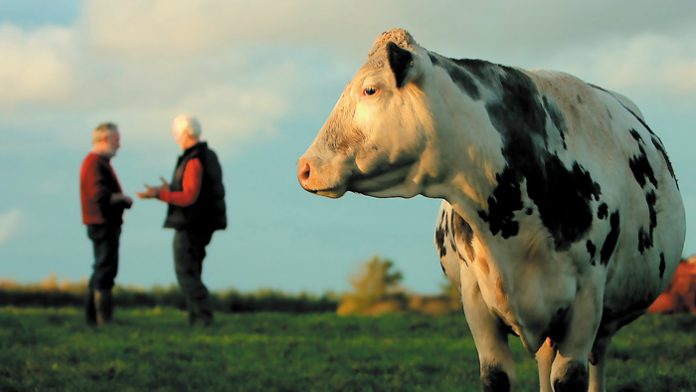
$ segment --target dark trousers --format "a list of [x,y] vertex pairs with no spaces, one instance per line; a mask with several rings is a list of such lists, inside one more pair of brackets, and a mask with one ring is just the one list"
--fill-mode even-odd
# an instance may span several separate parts
[[102,224],[100,225],[88,225],[87,230],[88,236],[93,244],[94,258],[93,271],[88,284],[88,290],[85,307],[86,319],[89,324],[103,324],[111,321],[113,308],[111,290],[114,285],[114,280],[118,271],[118,252],[121,229],[121,225],[114,225]]
[[89,281],[89,289],[104,291],[111,290],[114,285],[114,280],[118,271],[119,240],[121,232],[121,225],[114,225],[102,224],[100,225],[87,225],[87,233],[93,244],[94,256],[93,272]]
[[195,324],[199,322],[205,325],[210,324],[213,318],[213,311],[208,290],[201,280],[202,266],[206,254],[205,247],[209,244],[213,234],[213,230],[194,229],[178,229],[175,233],[173,242],[174,260],[176,276],[180,287],[186,299],[190,323]]

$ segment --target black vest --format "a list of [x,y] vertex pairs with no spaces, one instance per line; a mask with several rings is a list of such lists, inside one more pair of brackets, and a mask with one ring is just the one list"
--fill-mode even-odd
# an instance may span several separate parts
[[226,207],[224,199],[225,192],[222,180],[222,170],[215,152],[207,148],[207,143],[201,142],[185,150],[178,158],[174,173],[170,185],[170,191],[182,191],[184,170],[188,161],[195,158],[199,159],[203,169],[201,188],[197,200],[191,205],[187,207],[180,207],[169,204],[164,227],[178,229],[190,229],[215,230],[225,229],[227,225],[226,214]]

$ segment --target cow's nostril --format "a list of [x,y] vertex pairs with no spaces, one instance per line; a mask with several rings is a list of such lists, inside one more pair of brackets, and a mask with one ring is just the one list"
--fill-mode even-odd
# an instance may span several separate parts
[[298,178],[299,178],[301,182],[307,181],[309,179],[311,170],[309,163],[306,162],[304,166],[300,170],[298,174]]

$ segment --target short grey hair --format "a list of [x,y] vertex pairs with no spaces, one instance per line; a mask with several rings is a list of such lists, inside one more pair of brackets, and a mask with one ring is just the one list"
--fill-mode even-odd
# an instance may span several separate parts
[[183,134],[196,138],[200,137],[201,133],[201,127],[199,122],[196,117],[187,114],[183,114],[176,117],[173,122],[173,130],[176,135],[180,136]]
[[105,122],[100,124],[93,130],[92,135],[92,139],[93,143],[98,142],[106,138],[110,134],[118,131],[118,127],[115,123],[111,122]]

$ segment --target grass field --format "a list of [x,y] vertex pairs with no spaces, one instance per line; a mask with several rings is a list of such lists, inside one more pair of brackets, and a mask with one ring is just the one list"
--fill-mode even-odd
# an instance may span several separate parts
[[[339,317],[329,313],[298,315],[264,313],[218,314],[215,325],[208,328],[189,328],[184,313],[173,309],[118,309],[115,323],[107,328],[91,328],[84,325],[81,312],[74,308],[49,309],[0,307],[0,391],[11,391],[358,391],[480,391],[476,352],[462,316],[432,317],[409,315],[390,315],[377,318],[357,317]],[[673,316],[644,316],[620,332],[615,339],[610,354],[608,389],[614,391],[696,391],[696,317],[687,315]],[[510,339],[517,360],[518,383],[521,391],[538,391],[535,363],[523,350],[517,339]]]

